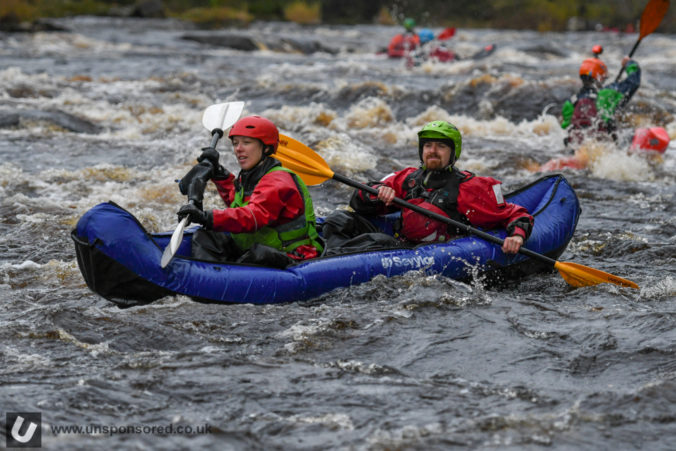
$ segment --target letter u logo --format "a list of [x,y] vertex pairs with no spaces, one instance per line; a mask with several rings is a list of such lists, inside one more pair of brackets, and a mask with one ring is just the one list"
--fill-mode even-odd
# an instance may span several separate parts
[[29,442],[32,438],[36,430],[38,425],[35,423],[31,422],[23,434],[19,433],[24,422],[24,418],[18,415],[11,430],[11,434],[13,439],[20,443],[25,443]]

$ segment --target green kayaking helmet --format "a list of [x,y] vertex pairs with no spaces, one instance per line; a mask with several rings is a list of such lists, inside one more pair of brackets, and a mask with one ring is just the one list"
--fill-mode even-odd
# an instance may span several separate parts
[[457,160],[461,154],[462,140],[460,132],[457,127],[450,123],[445,121],[435,121],[427,123],[418,133],[419,143],[419,156],[422,162],[422,153],[425,142],[432,141],[440,141],[450,145],[452,152],[450,165],[453,165]]
[[406,18],[403,22],[403,25],[407,31],[412,31],[416,24],[415,20],[414,19],[409,17],[410,18]]

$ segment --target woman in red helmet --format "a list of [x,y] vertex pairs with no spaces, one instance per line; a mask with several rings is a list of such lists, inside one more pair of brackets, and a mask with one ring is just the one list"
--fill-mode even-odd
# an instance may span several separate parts
[[179,220],[187,215],[192,223],[203,225],[193,236],[192,256],[203,260],[220,261],[224,260],[251,263],[260,263],[283,267],[294,261],[316,257],[323,251],[316,229],[315,217],[311,199],[306,186],[298,176],[282,166],[273,156],[278,146],[279,134],[276,126],[269,120],[260,116],[250,116],[241,119],[233,125],[228,135],[232,142],[235,156],[241,169],[236,178],[219,164],[219,153],[213,148],[206,148],[198,159],[200,163],[178,184],[184,194],[195,170],[207,173],[228,208],[222,210],[202,211],[201,205],[187,204],[178,211]]
[[586,137],[599,138],[611,137],[614,141],[617,137],[616,133],[615,115],[618,110],[626,105],[640,86],[641,71],[637,62],[625,56],[622,61],[622,66],[627,76],[624,80],[612,83],[603,88],[603,84],[608,74],[607,67],[597,56],[603,52],[602,47],[597,45],[593,49],[594,57],[585,59],[580,66],[579,73],[583,85],[578,93],[564,103],[562,110],[562,119],[561,126],[568,131],[568,137],[563,141],[565,145],[579,145]]

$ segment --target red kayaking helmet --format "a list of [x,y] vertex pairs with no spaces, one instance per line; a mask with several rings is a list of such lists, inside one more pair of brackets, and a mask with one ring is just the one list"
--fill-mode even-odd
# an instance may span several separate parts
[[607,68],[605,64],[599,59],[594,57],[595,58],[589,58],[584,60],[581,65],[579,71],[579,76],[588,76],[601,82],[607,78]]
[[235,123],[230,130],[228,137],[231,139],[235,136],[244,136],[259,139],[264,145],[272,147],[272,151],[265,155],[273,154],[277,149],[279,141],[279,133],[277,127],[269,120],[261,116],[255,115],[242,118]]

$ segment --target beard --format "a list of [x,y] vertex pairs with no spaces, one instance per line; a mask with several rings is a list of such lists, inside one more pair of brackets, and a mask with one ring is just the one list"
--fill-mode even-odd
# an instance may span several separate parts
[[426,169],[431,170],[440,170],[446,167],[447,165],[448,164],[444,164],[443,160],[440,158],[435,158],[431,159],[429,158],[424,161],[424,162]]

